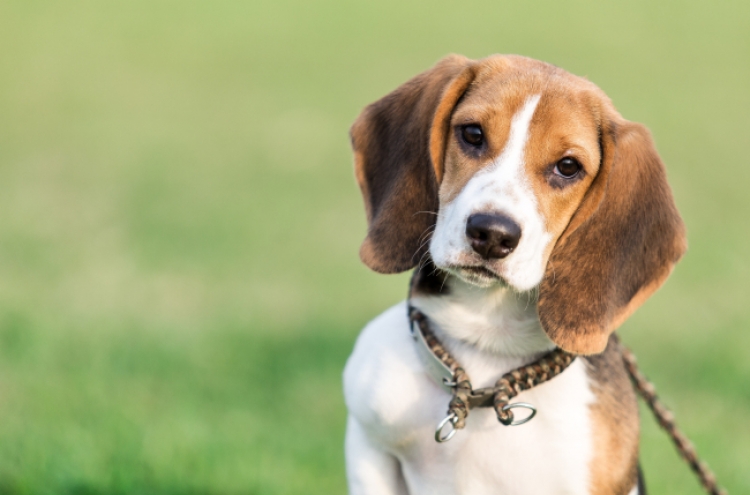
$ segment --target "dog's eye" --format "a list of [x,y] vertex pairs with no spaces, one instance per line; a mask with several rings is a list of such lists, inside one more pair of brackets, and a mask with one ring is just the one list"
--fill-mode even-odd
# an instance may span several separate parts
[[470,124],[472,125],[467,125],[462,128],[461,133],[463,140],[467,143],[473,146],[480,146],[484,142],[484,138],[482,130],[480,126],[475,124]]
[[569,179],[574,177],[578,174],[582,167],[578,161],[573,158],[569,157],[565,157],[556,163],[554,170],[556,174],[564,178]]

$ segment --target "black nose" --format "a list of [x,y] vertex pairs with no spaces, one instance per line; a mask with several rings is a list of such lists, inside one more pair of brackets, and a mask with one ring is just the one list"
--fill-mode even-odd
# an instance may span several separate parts
[[519,225],[507,216],[501,215],[473,214],[467,219],[466,234],[473,250],[486,260],[506,258],[517,246],[521,237],[521,229]]

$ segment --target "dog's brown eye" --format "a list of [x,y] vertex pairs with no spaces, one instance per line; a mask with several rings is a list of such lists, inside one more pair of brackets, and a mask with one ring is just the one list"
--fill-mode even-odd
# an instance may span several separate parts
[[465,142],[473,146],[479,146],[483,143],[484,139],[482,130],[480,126],[472,124],[462,127],[462,137]]
[[582,167],[578,161],[570,157],[566,157],[557,162],[554,170],[556,174],[562,177],[567,178],[571,178],[578,174]]

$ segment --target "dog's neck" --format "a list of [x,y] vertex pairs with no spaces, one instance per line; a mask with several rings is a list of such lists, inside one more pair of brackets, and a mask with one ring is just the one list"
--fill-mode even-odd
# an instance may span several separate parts
[[429,318],[435,332],[448,347],[469,348],[488,357],[518,358],[520,362],[529,361],[555,348],[555,344],[548,338],[541,325],[538,317],[536,292],[519,293],[508,287],[500,285],[488,288],[480,288],[439,270],[430,263],[416,272],[412,281],[411,294],[412,304],[420,309]]

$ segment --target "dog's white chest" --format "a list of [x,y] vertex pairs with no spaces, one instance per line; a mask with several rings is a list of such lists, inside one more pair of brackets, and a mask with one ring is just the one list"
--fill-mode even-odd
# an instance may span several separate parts
[[[532,403],[538,410],[537,416],[527,424],[511,427],[500,424],[491,409],[471,410],[465,429],[459,431],[451,441],[440,445],[434,441],[435,425],[445,417],[450,395],[431,380],[419,358],[409,332],[405,306],[400,304],[385,312],[364,329],[346,366],[344,377],[345,396],[351,420],[363,434],[361,439],[352,437],[347,440],[347,462],[368,463],[367,450],[375,449],[399,460],[401,474],[410,495],[429,494],[589,494],[589,468],[592,459],[593,445],[589,408],[595,399],[586,373],[584,360],[578,359],[560,376],[518,396],[515,401]],[[458,356],[477,386],[484,386],[491,375],[493,380],[518,365],[514,362],[465,362]],[[373,464],[373,476],[378,477],[377,466]]]

